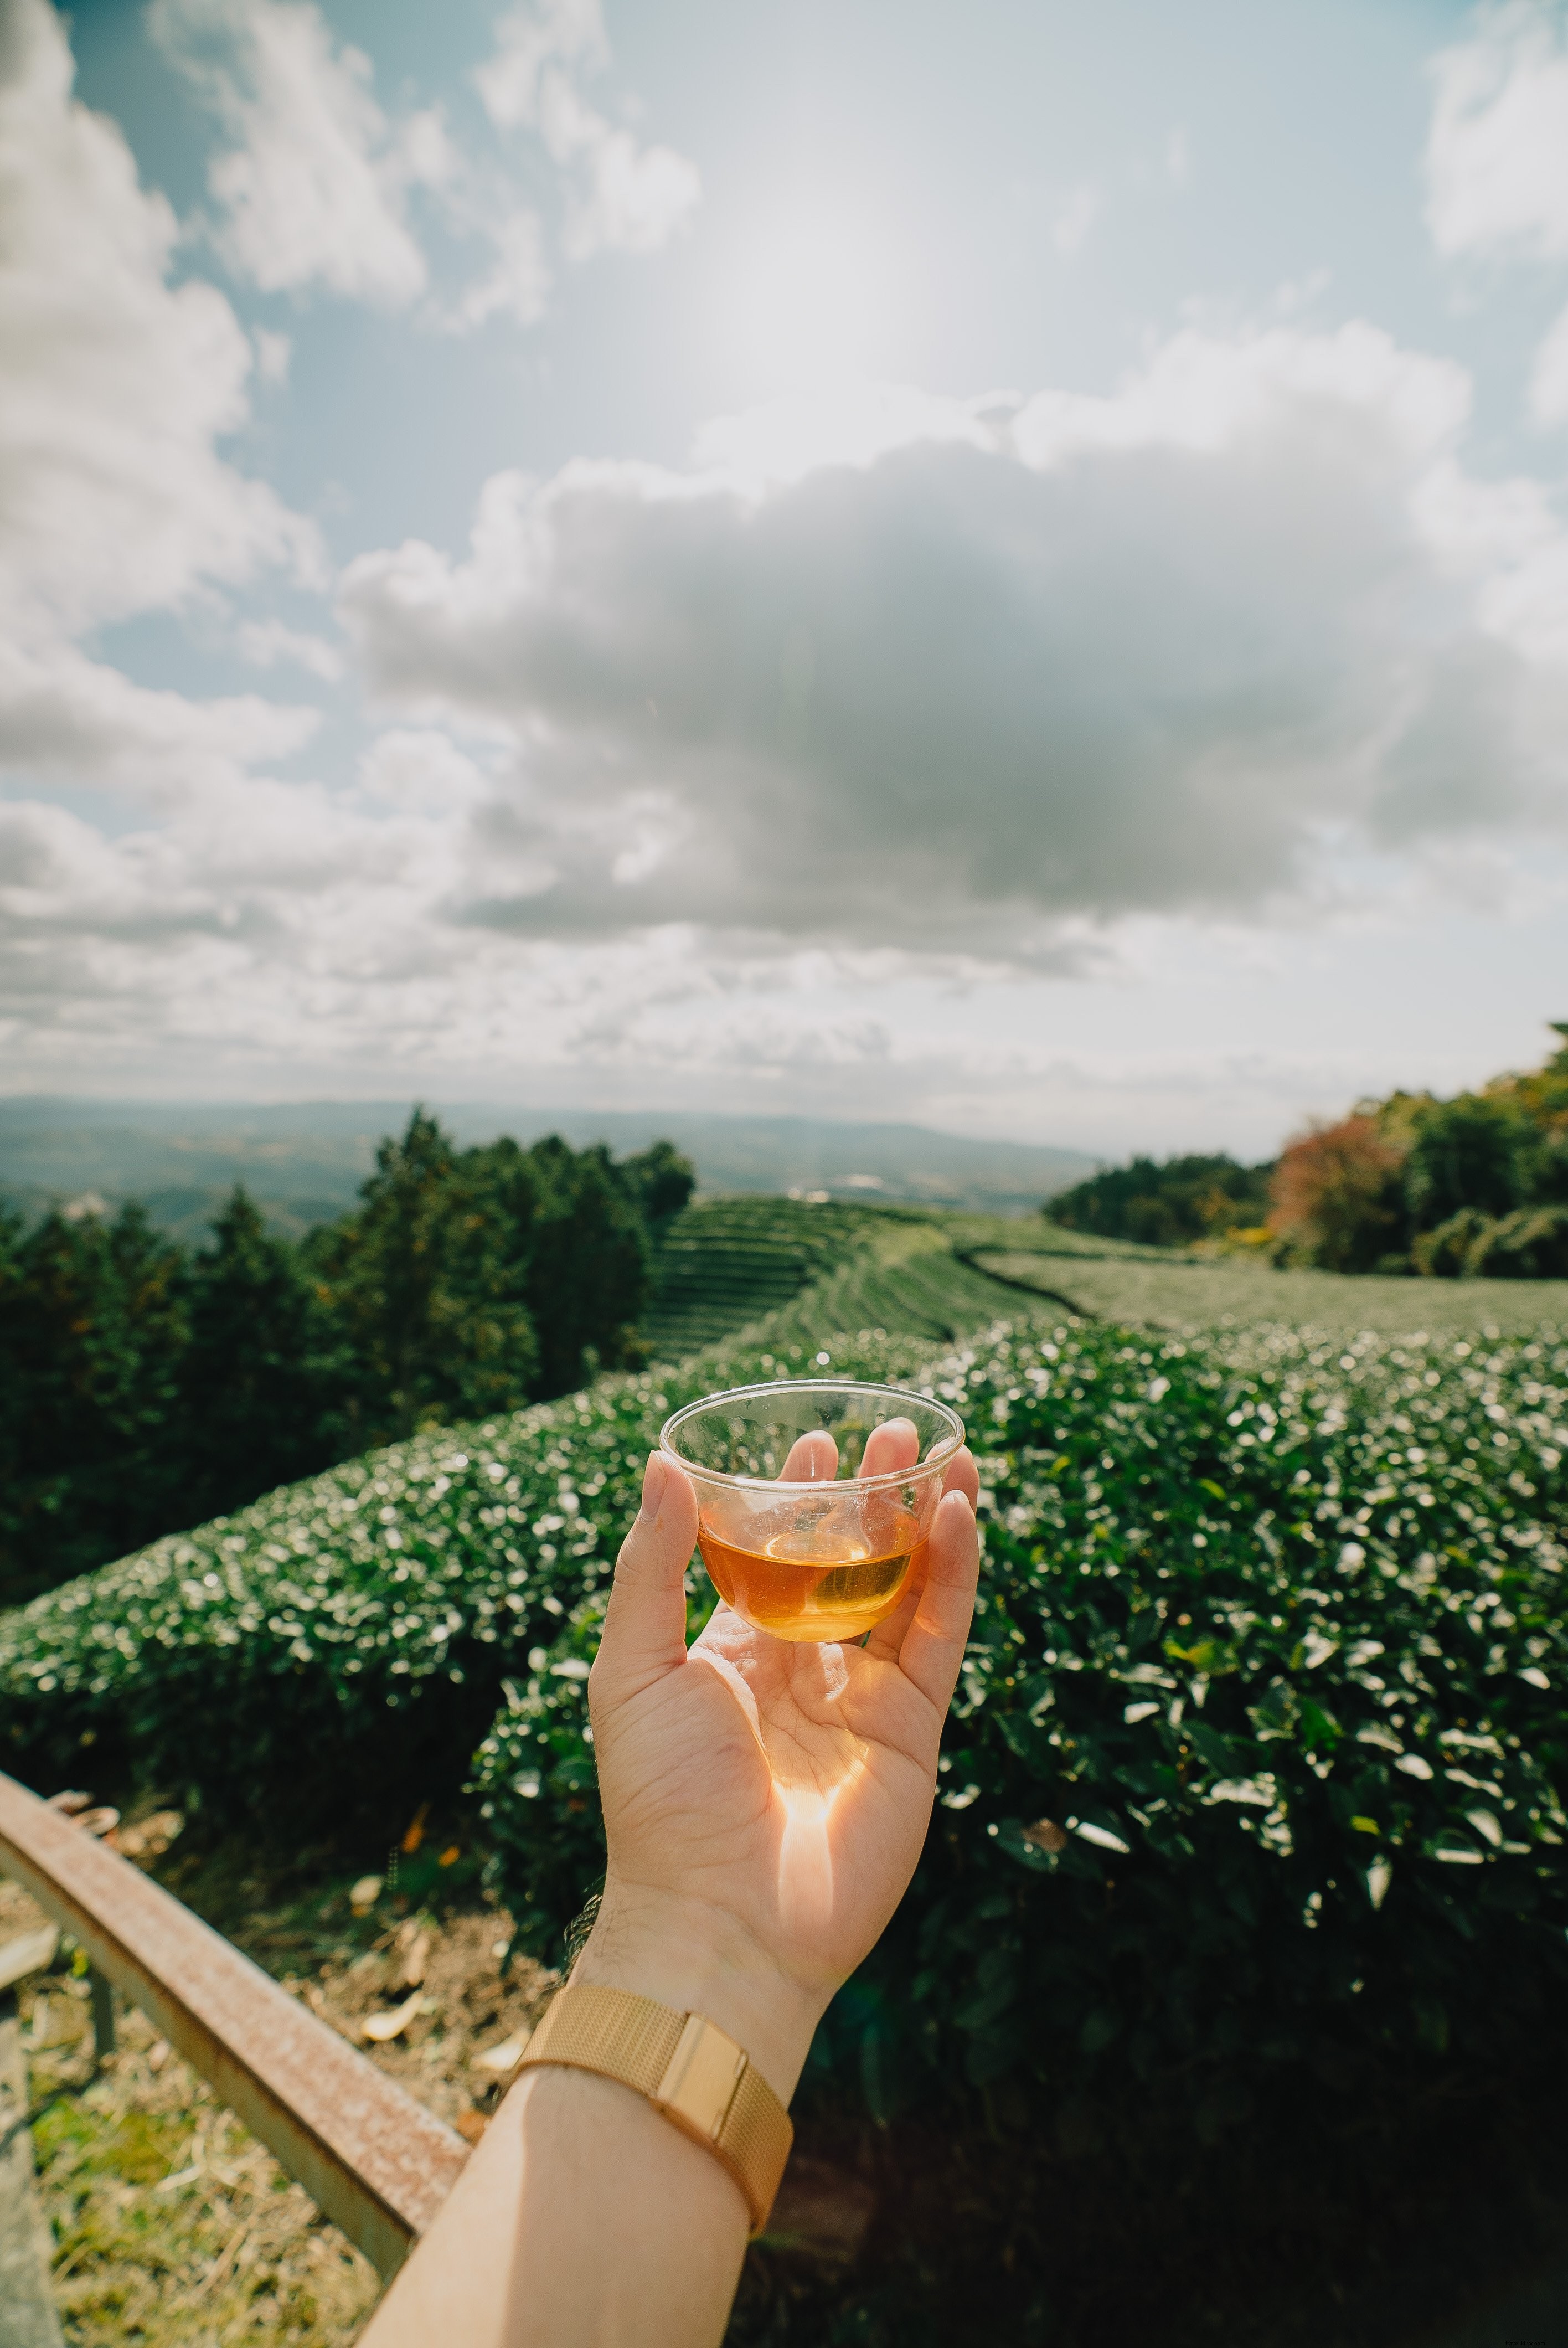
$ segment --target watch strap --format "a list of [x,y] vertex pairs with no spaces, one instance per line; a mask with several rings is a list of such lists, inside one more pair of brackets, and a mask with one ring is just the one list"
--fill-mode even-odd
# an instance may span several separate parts
[[555,2065],[597,2072],[641,2092],[677,2127],[712,2152],[729,2171],[747,2202],[753,2237],[764,2230],[793,2141],[793,2127],[779,2098],[737,2043],[705,2018],[606,1984],[570,1984],[559,1992],[528,2041],[518,2067]]

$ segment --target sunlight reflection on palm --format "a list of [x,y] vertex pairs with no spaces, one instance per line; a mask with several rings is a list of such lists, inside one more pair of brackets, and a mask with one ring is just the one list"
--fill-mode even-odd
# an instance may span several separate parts
[[[637,1699],[624,1757],[637,1789],[622,1818],[612,1861],[651,1890],[695,1886],[808,1978],[847,1974],[875,1940],[882,1920],[913,1872],[928,1824],[940,1731],[951,1674],[922,1686],[906,1671],[900,1650],[919,1609],[921,1591],[912,1589],[863,1646],[787,1643],[756,1629],[722,1604],[685,1660]],[[972,1524],[962,1509],[943,1508],[929,1546],[932,1579],[960,1578]],[[861,1470],[873,1475],[913,1465],[918,1449],[914,1426],[897,1420],[873,1432]],[[783,1473],[794,1481],[832,1475],[837,1460],[831,1437],[814,1435],[796,1443]],[[978,1481],[967,1450],[950,1463],[945,1487],[974,1498]]]

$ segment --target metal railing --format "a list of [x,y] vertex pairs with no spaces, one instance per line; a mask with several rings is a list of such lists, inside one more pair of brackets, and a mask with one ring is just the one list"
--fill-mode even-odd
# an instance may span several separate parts
[[460,2138],[245,1956],[136,1867],[11,1778],[0,1773],[0,1870],[17,1880],[85,1952],[96,1975],[131,2000],[386,2278],[395,2272],[436,2215],[468,2156]]

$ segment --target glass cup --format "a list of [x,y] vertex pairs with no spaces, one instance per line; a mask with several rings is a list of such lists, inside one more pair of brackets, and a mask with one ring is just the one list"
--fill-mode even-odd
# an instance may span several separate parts
[[699,1552],[719,1595],[754,1628],[789,1642],[856,1641],[890,1613],[924,1578],[927,1544],[947,1467],[965,1439],[962,1420],[944,1405],[893,1387],[823,1379],[780,1381],[714,1394],[675,1413],[661,1430],[661,1448],[692,1481],[699,1507]]

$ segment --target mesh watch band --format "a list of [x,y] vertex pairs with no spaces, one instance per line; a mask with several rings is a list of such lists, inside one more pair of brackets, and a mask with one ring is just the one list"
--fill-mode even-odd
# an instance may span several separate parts
[[793,2141],[793,2126],[777,2096],[736,2043],[702,2015],[685,2013],[638,1994],[599,1984],[577,1984],[559,1990],[530,2038],[518,2068],[548,2064],[589,2070],[620,2082],[644,2095],[676,2126],[714,2154],[731,2173],[748,2204],[753,2237],[764,2228]]

